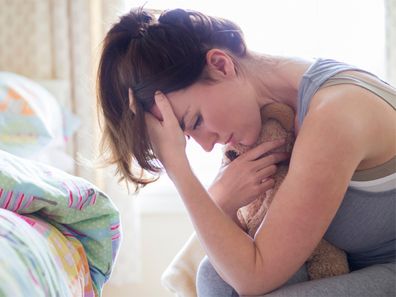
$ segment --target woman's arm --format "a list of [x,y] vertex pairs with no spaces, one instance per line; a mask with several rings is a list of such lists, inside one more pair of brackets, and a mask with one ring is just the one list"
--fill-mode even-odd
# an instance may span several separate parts
[[[164,118],[161,128],[170,129],[168,133],[161,132],[151,133],[154,142],[159,143],[160,158],[163,162],[168,174],[177,188],[185,204],[198,236],[213,264],[221,276],[241,294],[251,295],[269,292],[282,284],[301,266],[319,242],[337,211],[352,174],[364,156],[364,145],[362,134],[362,125],[347,114],[353,110],[358,113],[355,107],[343,103],[341,111],[339,101],[315,108],[307,115],[295,145],[288,175],[277,193],[267,214],[254,239],[245,234],[236,224],[217,207],[191,170],[186,157],[174,157],[181,149],[174,150],[174,144],[181,140],[169,140],[170,134],[175,134],[178,125],[167,99],[156,101]],[[161,134],[167,134],[166,139],[160,140]]]

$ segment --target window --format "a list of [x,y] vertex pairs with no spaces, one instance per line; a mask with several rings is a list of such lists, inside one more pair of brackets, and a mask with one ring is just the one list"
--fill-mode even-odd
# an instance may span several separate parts
[[[297,56],[304,58],[329,57],[361,67],[385,78],[385,14],[383,1],[377,0],[368,0],[364,1],[356,0],[296,0],[237,1],[187,0],[182,1],[172,0],[167,1],[159,0],[138,1],[126,0],[126,11],[131,7],[142,6],[146,8],[164,10],[178,7],[201,11],[210,15],[227,18],[237,23],[243,30],[248,48],[255,51],[278,55]],[[138,199],[143,211],[172,211],[184,209],[176,192],[170,181],[164,176],[155,185],[150,185],[141,191]],[[209,185],[215,176],[220,165],[221,155],[221,148],[217,145],[213,153],[205,153],[192,139],[188,145],[188,156],[197,175],[205,185]]]

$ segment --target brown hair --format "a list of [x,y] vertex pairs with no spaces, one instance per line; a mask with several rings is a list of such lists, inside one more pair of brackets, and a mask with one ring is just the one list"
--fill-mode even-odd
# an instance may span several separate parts
[[[154,94],[158,89],[165,94],[185,88],[198,81],[205,79],[206,52],[212,48],[219,48],[227,50],[238,58],[246,55],[246,48],[242,33],[239,27],[230,21],[224,19],[211,17],[198,12],[179,9],[164,11],[157,21],[154,16],[141,8],[136,8],[120,18],[119,22],[113,25],[105,37],[98,70],[97,84],[98,90],[98,106],[99,112],[103,117],[103,132],[101,142],[101,151],[107,162],[116,165],[118,174],[125,180],[136,184],[136,190],[157,179],[144,177],[145,170],[154,175],[159,173],[161,169],[151,147],[144,119],[144,112],[149,111],[154,102]],[[131,89],[135,100],[136,113],[132,112],[129,107],[128,89]]]

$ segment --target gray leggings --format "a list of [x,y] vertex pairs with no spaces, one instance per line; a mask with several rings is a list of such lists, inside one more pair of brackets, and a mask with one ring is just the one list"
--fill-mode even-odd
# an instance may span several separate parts
[[[309,282],[305,265],[282,287],[272,292],[261,296],[270,297],[366,297],[392,297],[396,296],[396,263],[389,263],[385,264],[378,264],[354,271],[345,275],[312,281]],[[214,269],[206,256],[199,266],[197,277],[197,292],[199,297],[238,297],[237,292],[220,277]]]

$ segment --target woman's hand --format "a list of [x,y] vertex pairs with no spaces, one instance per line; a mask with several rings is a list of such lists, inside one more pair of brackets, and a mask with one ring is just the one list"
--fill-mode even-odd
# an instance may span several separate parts
[[155,102],[161,114],[163,120],[161,121],[152,114],[147,112],[145,118],[151,143],[155,154],[165,168],[167,172],[175,170],[177,171],[177,166],[183,165],[183,162],[188,162],[185,150],[186,146],[186,140],[183,132],[180,127],[177,119],[169,102],[167,97],[161,92],[157,91],[155,95]]
[[275,164],[291,156],[287,153],[273,153],[261,158],[262,155],[285,143],[282,141],[265,142],[241,155],[221,170],[208,190],[212,198],[221,209],[231,216],[235,216],[237,210],[257,199],[259,195],[270,189],[274,186],[274,181],[271,177],[276,171],[276,166]]

